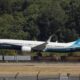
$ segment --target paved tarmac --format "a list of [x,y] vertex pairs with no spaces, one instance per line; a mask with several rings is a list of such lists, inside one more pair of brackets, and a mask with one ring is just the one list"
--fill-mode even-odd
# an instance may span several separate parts
[[[0,74],[0,80],[80,80],[80,75],[79,74],[77,75],[73,75],[73,76],[68,74],[64,75],[58,73],[57,75],[55,74],[56,75],[52,74],[48,74],[50,73],[48,71],[47,75],[42,75],[40,71],[40,75],[39,73],[35,73],[34,75],[29,75],[25,74],[25,75],[22,73],[17,72],[16,74],[16,72],[13,74],[10,73],[6,74],[5,75],[5,71],[3,74]],[[74,70],[78,72],[80,69],[80,63],[74,63],[76,64],[72,63],[57,63],[59,64],[53,63],[0,63],[1,70],[4,66],[4,70],[6,66],[7,67],[11,69],[11,67],[12,67],[16,66],[17,70],[19,66],[21,67],[20,70],[21,68],[23,72],[22,66],[24,68],[28,68],[32,67],[32,72],[34,68],[35,69],[37,70],[36,68],[39,68],[38,70],[43,69],[42,72],[44,69],[47,70],[49,68],[49,71],[50,69],[53,70],[53,68],[59,67],[60,68],[61,67],[63,71],[63,68],[66,67],[66,71],[68,68],[70,71],[69,67],[73,68],[71,67],[75,66],[74,67],[72,70],[76,69],[75,68],[75,67],[79,69],[78,70]],[[47,69],[44,68],[49,67]]]
[[29,76],[25,75],[21,76],[17,75],[13,76],[15,75],[9,76],[10,75],[5,75],[1,76],[0,74],[0,80],[80,80],[80,77],[78,76],[67,76],[61,75],[57,75],[53,76],[55,75],[49,76],[51,75],[40,76],[36,76],[38,75],[34,76]]

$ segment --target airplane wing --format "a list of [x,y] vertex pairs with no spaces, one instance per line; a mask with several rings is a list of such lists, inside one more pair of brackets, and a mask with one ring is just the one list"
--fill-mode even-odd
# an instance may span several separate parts
[[52,40],[50,39],[54,36],[52,34],[46,42],[44,42],[44,43],[32,48],[32,50],[37,51],[44,51],[44,49],[45,49],[47,44]]
[[[6,43],[0,43],[0,49],[9,49],[18,50],[22,50],[20,49],[24,46],[20,45],[22,46],[16,44]],[[33,51],[43,51],[45,48],[47,44],[47,42],[44,43],[39,45],[31,48]]]
[[46,49],[47,42],[44,43],[32,48],[33,51],[44,51],[45,47]]

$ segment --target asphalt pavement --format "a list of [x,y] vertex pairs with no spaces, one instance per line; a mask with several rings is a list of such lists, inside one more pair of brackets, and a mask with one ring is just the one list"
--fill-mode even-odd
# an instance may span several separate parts
[[66,76],[60,75],[62,76],[56,75],[58,76],[51,76],[49,75],[45,76],[47,75],[43,76],[36,76],[38,75],[34,76],[30,76],[24,75],[22,76],[16,75],[15,76],[11,75],[13,76],[9,75],[11,76],[7,75],[8,76],[4,75],[2,76],[0,76],[0,80],[80,80],[80,77],[78,76]]

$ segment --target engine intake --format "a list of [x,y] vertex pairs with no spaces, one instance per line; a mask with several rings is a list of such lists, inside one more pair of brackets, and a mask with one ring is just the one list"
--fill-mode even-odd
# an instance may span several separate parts
[[20,49],[23,51],[31,52],[31,48],[26,46],[24,46]]

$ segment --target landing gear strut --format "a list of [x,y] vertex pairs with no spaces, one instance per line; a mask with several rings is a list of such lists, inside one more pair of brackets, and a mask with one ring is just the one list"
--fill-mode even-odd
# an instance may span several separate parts
[[42,57],[42,53],[40,52],[38,52],[37,55],[38,57]]
[[40,61],[42,57],[42,53],[41,52],[37,52],[36,54],[37,55],[32,58],[36,61]]

